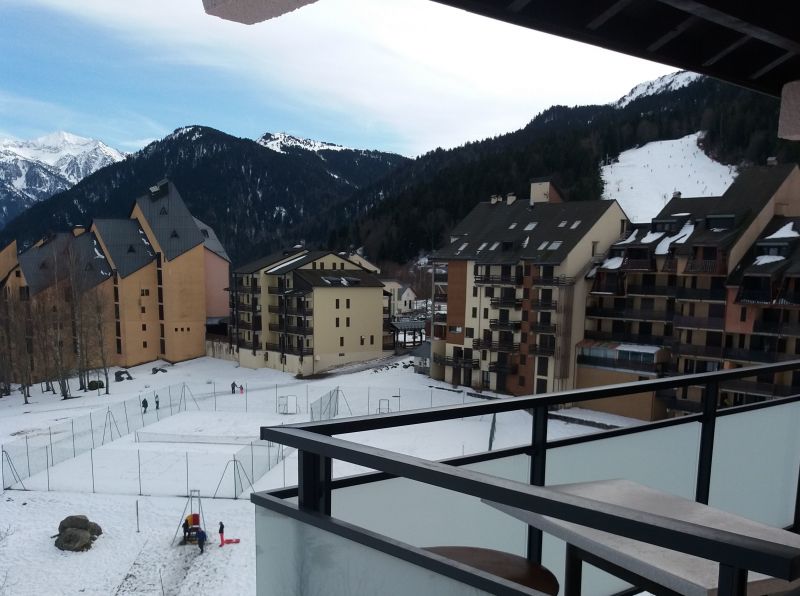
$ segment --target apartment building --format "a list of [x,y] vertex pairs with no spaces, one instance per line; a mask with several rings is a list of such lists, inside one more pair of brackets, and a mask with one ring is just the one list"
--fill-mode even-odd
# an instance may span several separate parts
[[511,194],[478,204],[452,232],[449,244],[434,254],[434,312],[432,377],[459,385],[517,394],[541,393],[573,387],[574,379],[573,346],[583,338],[583,320],[587,290],[585,276],[593,261],[599,259],[626,228],[628,219],[615,201],[564,202],[561,191],[548,179],[532,180],[530,201],[521,201]]
[[[678,373],[699,373],[795,356],[797,347],[789,331],[796,318],[789,296],[792,292],[794,217],[800,215],[800,172],[795,165],[744,169],[722,197],[692,198],[674,197],[649,224],[635,226],[628,237],[613,245],[607,259],[591,274],[592,282],[586,313],[585,339],[577,346],[577,387],[590,387]],[[688,387],[678,393],[645,393],[620,399],[598,400],[591,407],[648,420],[700,409],[700,389]],[[722,402],[744,403],[789,391],[794,382],[785,374],[774,378],[743,381],[720,387]],[[786,323],[786,330],[775,324]]]
[[383,355],[383,285],[374,274],[343,256],[323,251],[311,251],[299,247],[259,259],[235,270],[233,288],[233,333],[239,346],[239,364],[252,368],[267,367],[303,375],[309,375],[351,362],[373,359]]
[[392,319],[400,316],[407,315],[415,310],[417,297],[415,292],[410,286],[392,278],[381,278],[387,295],[386,305],[389,309],[389,313]]

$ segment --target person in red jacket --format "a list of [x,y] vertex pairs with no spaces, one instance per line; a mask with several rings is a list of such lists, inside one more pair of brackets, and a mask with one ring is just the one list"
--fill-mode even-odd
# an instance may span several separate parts
[[219,525],[220,547],[224,546],[225,542],[224,537],[224,524],[220,520]]

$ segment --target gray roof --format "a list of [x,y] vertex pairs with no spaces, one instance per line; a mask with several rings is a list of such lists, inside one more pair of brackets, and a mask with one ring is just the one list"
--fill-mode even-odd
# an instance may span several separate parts
[[424,330],[426,324],[426,320],[406,320],[402,321],[390,321],[389,326],[398,331],[415,331]]
[[96,219],[93,223],[105,245],[120,277],[125,278],[155,260],[155,253],[145,233],[136,219]]
[[[773,277],[779,274],[794,276],[800,274],[800,236],[785,235],[784,237],[768,238],[789,224],[794,232],[800,232],[800,217],[794,217],[774,216],[756,241],[741,260],[727,280],[728,285],[739,285],[744,276],[762,276]],[[784,254],[784,258],[779,260],[767,259],[765,263],[757,265],[756,258],[760,247],[768,247],[779,247]]]
[[112,276],[112,271],[109,263],[100,249],[98,241],[92,233],[86,232],[76,238],[70,233],[58,233],[40,245],[32,247],[19,255],[19,262],[31,295],[35,295],[58,282],[66,279],[71,275],[82,291],[89,290]]
[[299,288],[304,286],[309,287],[370,287],[383,288],[382,282],[373,274],[365,270],[320,270],[298,269],[294,271],[295,279],[295,286]]
[[234,271],[235,274],[250,274],[255,273],[293,255],[299,255],[305,251],[305,249],[299,248],[295,249],[278,251],[267,256],[255,260],[238,267]]
[[281,275],[295,270],[315,260],[334,254],[328,251],[311,251],[299,258],[295,258],[291,259],[282,265],[270,271],[270,275]]
[[615,202],[602,200],[556,203],[537,203],[531,206],[528,201],[518,200],[509,206],[504,200],[493,204],[486,202],[478,204],[456,227],[451,233],[451,243],[436,252],[433,257],[438,260],[473,260],[480,264],[513,264],[525,259],[538,264],[559,265],[585,234]]
[[204,244],[206,248],[230,263],[231,260],[228,255],[218,237],[212,228],[194,216],[194,220],[204,239]]
[[194,219],[174,185],[165,180],[152,187],[150,193],[136,199],[136,203],[140,208],[152,230],[165,258],[171,260],[204,242],[204,238]]

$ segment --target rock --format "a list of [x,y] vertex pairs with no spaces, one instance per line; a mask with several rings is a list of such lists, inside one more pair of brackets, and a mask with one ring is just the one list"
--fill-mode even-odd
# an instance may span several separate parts
[[88,550],[92,544],[92,536],[88,530],[72,528],[68,527],[61,532],[55,542],[55,546],[61,550],[67,551],[78,552]]
[[60,523],[58,528],[59,534],[63,533],[65,529],[71,528],[74,529],[84,530],[88,531],[90,522],[85,515],[71,515],[63,519]]
[[91,534],[93,538],[98,536],[102,534],[103,532],[99,524],[90,521],[88,525],[88,530],[90,534]]

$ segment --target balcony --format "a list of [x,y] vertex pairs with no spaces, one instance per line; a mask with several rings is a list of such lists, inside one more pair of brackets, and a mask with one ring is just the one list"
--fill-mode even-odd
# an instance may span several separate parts
[[[627,581],[641,591],[666,592],[651,582],[672,578],[689,593],[697,576],[658,566],[661,557],[682,558],[660,549],[694,555],[711,591],[726,596],[744,593],[753,571],[795,582],[800,576],[798,537],[776,528],[794,528],[798,518],[796,417],[800,398],[782,398],[738,408],[719,408],[717,386],[762,373],[798,369],[800,361],[764,367],[649,380],[613,386],[380,415],[262,428],[260,438],[298,449],[298,486],[251,495],[256,508],[256,568],[274,594],[321,594],[371,595],[388,593],[385,586],[401,583],[391,594],[413,593],[417,596],[452,594],[533,594],[531,590],[433,554],[425,548],[436,545],[464,545],[494,549],[526,557],[531,563],[546,561],[569,596],[585,591],[603,596],[633,591]],[[532,439],[510,448],[434,461],[372,446],[384,429],[399,437],[409,425],[482,417],[515,410],[532,412]],[[547,438],[549,411],[562,405],[644,393],[665,393],[697,384],[705,388],[705,399],[696,405],[694,415],[564,439]],[[619,478],[620,499],[642,495],[636,484],[651,486],[641,506],[570,494],[570,488],[598,478]],[[754,540],[738,526],[713,527],[706,524],[706,515],[742,516],[775,533],[766,541]],[[589,561],[620,577],[605,576],[576,559],[576,547],[585,553],[598,529],[611,534],[617,543]],[[656,509],[660,499],[676,499],[702,516],[688,523]],[[561,521],[579,524],[572,548],[548,537]],[[355,477],[336,478],[334,459],[375,471]],[[625,543],[628,562],[606,564]],[[758,593],[781,593],[786,589],[775,583],[754,589]],[[645,578],[625,572],[630,560],[641,561],[637,569]],[[650,544],[641,554],[626,538]],[[355,433],[369,433],[371,445],[362,445]],[[711,512],[693,500],[730,513]]]
[[727,263],[723,260],[713,260],[691,259],[687,263],[683,273],[687,274],[699,274],[722,275],[727,275]]
[[499,308],[509,308],[520,309],[522,306],[522,300],[517,298],[509,298],[500,297],[496,298],[491,298],[490,303],[491,307],[496,309]]
[[261,350],[261,343],[258,341],[247,341],[243,339],[239,339],[236,343],[240,349],[255,350]]
[[261,286],[258,284],[253,284],[249,285],[243,285],[238,287],[237,289],[239,292],[253,294],[260,294],[261,290]]
[[770,363],[778,361],[788,361],[798,356],[779,352],[773,348],[769,349],[728,348],[724,349],[724,357],[729,360],[747,363]]
[[550,311],[557,310],[557,301],[553,300],[530,300],[530,306],[532,310],[539,310]]
[[261,311],[261,306],[258,302],[250,303],[238,302],[236,305],[238,310],[241,312],[260,313]]
[[676,353],[681,355],[698,356],[707,358],[722,359],[724,358],[724,350],[723,346],[714,346],[696,345],[681,343],[676,343],[672,349]]
[[619,333],[602,331],[586,330],[584,333],[584,337],[592,340],[639,344],[645,345],[658,346],[671,344],[671,337],[664,337],[661,335],[647,335],[619,332]]
[[447,313],[446,313],[436,312],[438,313],[434,313],[434,323],[441,324],[446,324],[447,322]]
[[746,288],[742,287],[739,291],[736,300],[737,303],[744,304],[772,304],[774,297],[773,293],[771,289],[766,289]]
[[711,301],[726,302],[726,289],[724,288],[703,289],[691,288],[677,288],[676,298],[679,300],[690,301]]
[[501,321],[497,319],[490,319],[489,325],[491,330],[503,330],[512,331],[516,332],[520,330],[521,326],[521,321]]
[[619,280],[614,282],[597,282],[592,285],[590,293],[594,294],[624,296],[625,292],[624,286]]
[[619,358],[609,358],[579,354],[577,357],[577,363],[585,365],[595,366],[655,373],[659,371],[662,365],[654,362],[644,362]]
[[628,284],[627,289],[627,294],[630,295],[651,296],[664,297],[675,297],[677,290],[676,286],[657,285],[648,285]]
[[574,285],[575,279],[571,277],[561,276],[555,277],[540,277],[532,279],[533,286],[548,287],[569,286]]
[[439,283],[446,284],[448,281],[448,274],[446,273],[435,273],[433,279],[434,283]]
[[297,316],[303,317],[308,316],[313,316],[313,309],[311,308],[299,309],[295,307],[287,307],[276,305],[272,305],[268,307],[268,312],[273,314]]
[[489,372],[515,375],[518,371],[518,365],[516,364],[495,362],[489,362]]
[[239,329],[255,331],[260,331],[262,328],[262,321],[260,317],[259,317],[250,322],[239,319],[237,322],[237,325]]
[[723,330],[725,322],[724,318],[716,318],[696,316],[690,316],[678,315],[676,314],[673,318],[673,323],[675,327],[680,327],[694,329],[717,330]]
[[529,330],[535,332],[539,333],[556,334],[556,325],[551,323],[543,323],[533,322],[529,324]]
[[522,276],[508,275],[474,275],[474,281],[475,285],[487,285],[498,286],[503,285],[522,286]]
[[800,337],[800,323],[779,322],[757,321],[754,322],[754,332],[757,333],[784,336],[789,336]]
[[554,345],[538,344],[529,344],[528,347],[528,354],[532,355],[543,356],[555,356],[555,349],[556,349]]
[[473,342],[473,349],[483,349],[495,352],[510,352],[514,353],[519,352],[520,343],[486,341],[479,339],[475,339]]
[[658,311],[635,309],[628,309],[622,310],[594,307],[586,307],[586,317],[599,318],[620,319],[650,321],[667,322],[672,320],[672,313],[665,311]]
[[279,352],[286,354],[302,356],[313,356],[313,348],[290,346],[286,346],[281,344],[268,342],[264,345],[264,349],[268,351]]
[[446,357],[439,354],[434,354],[433,361],[438,364],[455,368],[478,369],[479,367],[479,359],[466,358]]
[[273,295],[283,295],[289,288],[282,286],[268,286],[268,294]]
[[776,304],[787,305],[800,305],[800,291],[783,290],[781,291],[777,300],[776,299]]
[[643,259],[633,259],[625,258],[620,268],[621,270],[628,271],[645,271],[643,272],[655,271],[655,260],[651,258]]
[[434,299],[432,300],[436,303],[446,303],[448,299],[448,293],[437,292],[434,295]]
[[740,379],[725,382],[720,385],[720,391],[773,399],[800,395],[800,387],[777,385],[773,383],[766,383],[749,380]]

